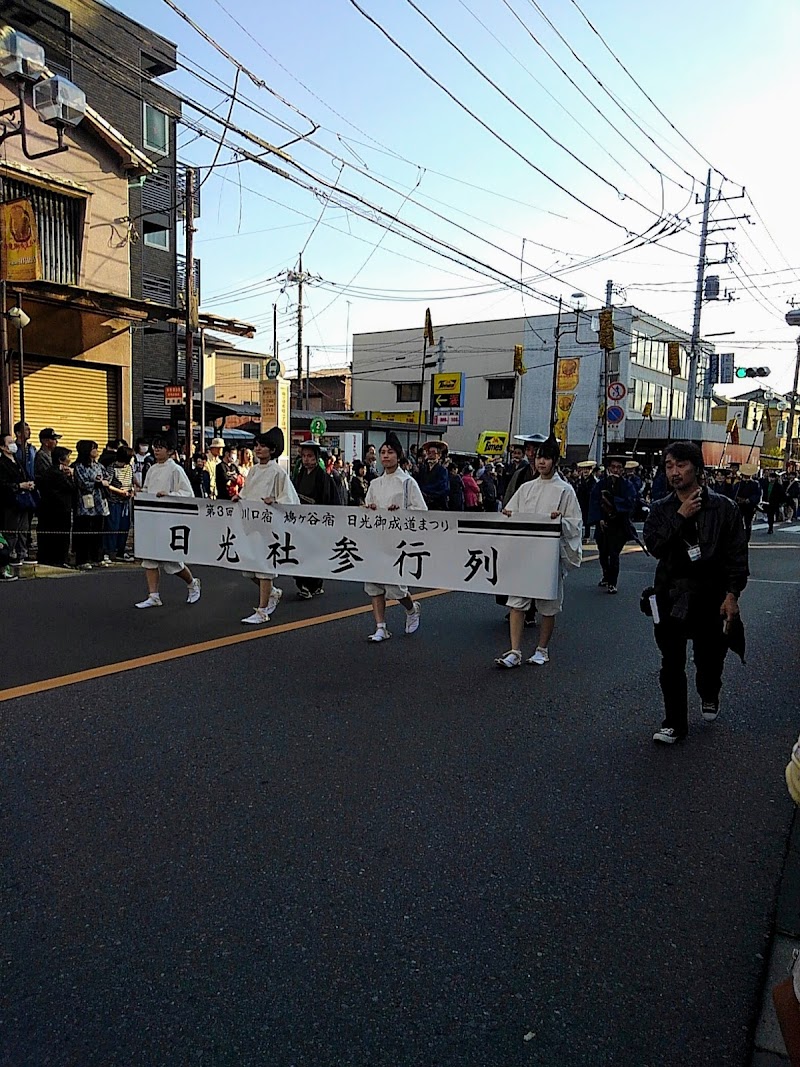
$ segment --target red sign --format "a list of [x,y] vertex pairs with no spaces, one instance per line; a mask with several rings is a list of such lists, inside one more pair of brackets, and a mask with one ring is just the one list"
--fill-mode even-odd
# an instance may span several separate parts
[[164,385],[164,402],[166,406],[175,406],[184,404],[184,387],[180,385]]

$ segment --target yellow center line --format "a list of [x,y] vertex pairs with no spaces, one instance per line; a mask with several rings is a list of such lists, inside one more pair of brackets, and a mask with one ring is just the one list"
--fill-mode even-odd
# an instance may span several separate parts
[[[258,639],[277,635],[353,617],[371,612],[371,604],[324,615],[282,624],[278,626],[218,638],[170,649],[131,659],[107,664],[6,689],[0,691],[0,703],[56,689],[182,658]],[[414,594],[415,601],[441,596],[451,591],[439,589]]]

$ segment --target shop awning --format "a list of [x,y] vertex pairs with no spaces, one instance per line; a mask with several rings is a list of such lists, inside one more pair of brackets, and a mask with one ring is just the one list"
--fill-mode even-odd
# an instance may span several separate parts
[[[29,298],[80,310],[94,311],[132,322],[164,322],[184,325],[186,321],[186,312],[182,308],[159,304],[153,301],[121,296],[108,292],[46,281],[17,282],[8,285],[9,296],[18,293]],[[246,338],[255,337],[256,327],[248,323],[201,311],[199,315],[199,327]]]

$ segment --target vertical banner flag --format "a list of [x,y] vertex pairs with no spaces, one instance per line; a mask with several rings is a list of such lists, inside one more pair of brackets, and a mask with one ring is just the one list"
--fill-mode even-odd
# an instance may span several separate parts
[[567,426],[569,418],[575,399],[575,393],[564,393],[557,396],[554,432],[556,437],[560,442],[561,453],[564,455],[567,447]]
[[559,359],[557,377],[557,393],[573,393],[577,390],[579,382],[579,360],[572,358]]
[[647,402],[644,406],[643,413],[642,411],[643,418],[647,418],[652,420],[653,402]]
[[433,346],[435,343],[431,314],[430,309],[426,309],[425,315],[424,338],[428,345]]
[[282,377],[274,380],[262,379],[261,388],[261,431],[265,432],[274,426],[278,426],[282,430],[287,449],[277,462],[288,471],[290,467],[290,458],[288,447],[290,440],[290,382]]
[[42,279],[42,268],[37,226],[32,206],[30,200],[21,199],[0,203],[0,276],[4,281],[15,282],[37,281]]
[[515,374],[519,375],[523,375],[528,372],[524,362],[524,347],[521,343],[514,346],[514,360],[513,369]]

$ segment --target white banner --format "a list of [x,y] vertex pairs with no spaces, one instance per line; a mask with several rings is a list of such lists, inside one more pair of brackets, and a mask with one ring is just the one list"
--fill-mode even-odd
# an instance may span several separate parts
[[269,505],[173,497],[161,498],[140,493],[135,502],[135,551],[137,558],[172,561],[291,576],[303,576],[556,599],[558,586],[560,521],[536,515],[508,517],[499,514],[373,510],[362,508]]

